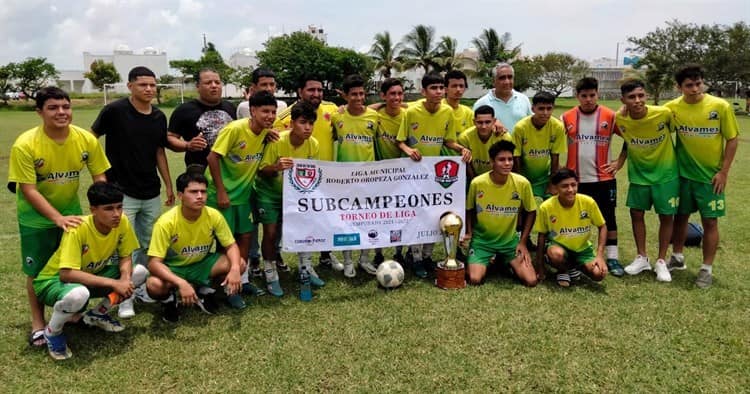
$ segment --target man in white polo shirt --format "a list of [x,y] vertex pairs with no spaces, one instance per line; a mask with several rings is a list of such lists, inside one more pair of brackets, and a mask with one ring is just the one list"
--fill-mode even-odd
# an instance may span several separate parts
[[478,99],[474,104],[473,108],[474,110],[483,105],[488,105],[492,107],[495,113],[496,119],[500,121],[505,128],[511,133],[516,123],[521,119],[532,114],[530,101],[525,95],[513,89],[514,79],[514,71],[512,66],[507,63],[500,63],[493,69],[493,75],[494,89],[489,90],[487,94]]

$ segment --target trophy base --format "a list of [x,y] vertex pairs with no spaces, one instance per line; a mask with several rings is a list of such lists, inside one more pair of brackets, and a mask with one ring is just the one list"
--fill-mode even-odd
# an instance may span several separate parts
[[462,289],[466,287],[465,270],[465,264],[459,262],[459,269],[447,269],[438,265],[435,271],[436,277],[435,283],[437,287],[447,290],[454,289]]

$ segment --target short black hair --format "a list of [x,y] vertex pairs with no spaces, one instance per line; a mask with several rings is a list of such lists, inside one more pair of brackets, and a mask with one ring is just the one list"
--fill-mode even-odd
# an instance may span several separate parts
[[674,74],[677,84],[680,85],[684,82],[685,79],[690,79],[695,80],[704,78],[704,71],[701,65],[694,63],[689,63],[679,68]]
[[304,73],[299,77],[298,82],[298,89],[304,89],[308,81],[314,81],[318,82],[323,83],[323,78],[322,78],[318,75],[310,73]]
[[494,110],[491,106],[487,105],[482,105],[478,107],[475,109],[474,114],[475,117],[479,115],[488,114],[492,115],[494,118],[495,114]]
[[117,184],[101,181],[96,181],[87,189],[87,196],[90,206],[98,206],[123,202],[124,196],[122,189]]
[[620,87],[621,93],[623,96],[628,93],[638,88],[642,88],[645,89],[645,84],[642,80],[638,79],[628,79],[624,81],[623,82]]
[[34,96],[37,109],[43,109],[45,102],[50,99],[65,100],[70,103],[70,98],[67,92],[58,87],[50,86],[42,88],[36,92],[35,96]]
[[533,105],[542,104],[555,104],[555,96],[551,93],[543,91],[539,92],[538,92],[533,96],[532,101],[532,107]]
[[252,84],[256,84],[259,82],[260,78],[274,78],[275,81],[275,74],[270,69],[264,68],[257,68],[252,71],[251,78]]
[[394,78],[386,78],[382,83],[380,89],[381,92],[385,94],[391,87],[396,86],[402,86],[403,89],[403,84],[400,79]]
[[277,102],[273,95],[269,92],[265,91],[260,91],[253,94],[248,100],[249,107],[272,106],[277,107]]
[[208,72],[211,72],[216,74],[219,75],[220,80],[222,78],[221,77],[219,73],[215,68],[211,67],[203,67],[198,70],[194,76],[195,83],[197,86],[200,82],[201,74]]
[[464,81],[465,87],[466,85],[468,88],[468,84],[466,74],[459,70],[451,70],[446,73],[444,77],[444,85],[447,87],[449,84],[449,80],[452,79],[461,79]]
[[501,140],[494,143],[489,149],[489,157],[491,161],[501,152],[506,151],[510,151],[512,156],[515,149],[515,144],[509,141],[505,140]]
[[154,72],[148,68],[144,66],[137,66],[129,71],[128,76],[128,82],[132,82],[136,81],[138,77],[150,77],[157,78]]
[[176,187],[178,192],[182,193],[188,185],[191,182],[203,184],[207,186],[208,182],[203,172],[198,172],[197,167],[193,169],[187,169],[186,172],[178,176],[176,180]]
[[365,81],[363,77],[357,74],[353,74],[345,77],[343,81],[343,91],[347,95],[352,88],[361,87],[365,87]]
[[421,81],[422,88],[425,89],[429,86],[435,84],[439,84],[444,86],[444,80],[440,75],[439,73],[432,72],[424,75]]
[[293,121],[301,117],[311,122],[315,122],[317,118],[317,113],[316,109],[313,105],[308,102],[304,101],[300,101],[292,106],[291,111],[291,118]]
[[579,179],[577,173],[573,170],[567,167],[563,167],[553,174],[550,179],[551,184],[557,185],[565,179],[574,178],[578,183]]
[[584,90],[598,90],[598,80],[593,77],[584,77],[578,81],[575,87],[576,94]]

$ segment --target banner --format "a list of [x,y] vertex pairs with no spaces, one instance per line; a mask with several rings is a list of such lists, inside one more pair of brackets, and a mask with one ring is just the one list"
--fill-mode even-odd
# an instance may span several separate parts
[[295,159],[293,167],[283,173],[283,250],[292,252],[366,249],[404,245],[443,242],[438,223],[441,215],[449,210],[465,218],[466,165],[457,157],[423,157],[419,163],[407,158],[370,162],[357,162],[343,163]]

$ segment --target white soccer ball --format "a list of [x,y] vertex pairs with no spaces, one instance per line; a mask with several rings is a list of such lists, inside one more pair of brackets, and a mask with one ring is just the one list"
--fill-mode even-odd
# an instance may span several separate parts
[[388,289],[396,288],[402,284],[404,280],[404,271],[402,266],[397,261],[391,260],[384,260],[378,267],[376,273],[376,278],[380,285],[385,288]]

